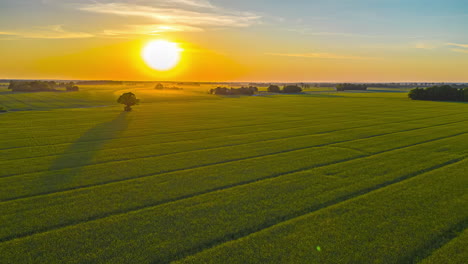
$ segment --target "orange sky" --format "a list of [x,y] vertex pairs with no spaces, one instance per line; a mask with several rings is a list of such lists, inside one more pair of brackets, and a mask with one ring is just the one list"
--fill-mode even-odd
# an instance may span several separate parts
[[[258,1],[240,1],[236,3],[225,1],[188,0],[92,1],[84,0],[80,2],[47,0],[42,1],[22,0],[29,3],[30,8],[35,7],[34,17],[18,3],[0,3],[0,78],[53,79],[173,80],[182,81],[248,81],[321,82],[330,81],[345,82],[425,81],[436,82],[468,82],[468,45],[466,21],[466,14],[458,10],[466,5],[458,1],[434,1],[435,6],[427,10],[427,1],[416,0],[412,5],[402,6],[385,1],[380,4],[369,5],[369,0],[355,0],[352,6],[346,6],[350,1],[338,0],[333,4],[326,1],[299,1],[286,4],[282,1],[273,1],[267,8]],[[141,57],[141,51],[145,44],[155,39],[164,39],[178,43],[183,48],[182,59],[177,67],[168,71],[157,71],[148,67]],[[400,16],[397,22],[388,10],[397,10]],[[12,20],[13,16],[21,19]]]

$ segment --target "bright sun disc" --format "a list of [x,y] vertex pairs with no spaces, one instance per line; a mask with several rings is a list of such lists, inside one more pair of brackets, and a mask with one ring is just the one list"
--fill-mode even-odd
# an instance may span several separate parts
[[147,65],[156,70],[164,71],[169,70],[175,67],[179,63],[180,59],[180,54],[182,50],[178,45],[178,44],[163,40],[156,40],[148,43],[144,48],[142,52],[142,56]]

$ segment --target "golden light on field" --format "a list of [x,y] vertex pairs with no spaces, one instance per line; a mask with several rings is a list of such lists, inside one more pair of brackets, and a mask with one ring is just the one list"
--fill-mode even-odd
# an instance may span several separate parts
[[179,63],[183,49],[179,47],[177,43],[170,42],[165,40],[156,40],[150,42],[146,44],[142,51],[142,57],[148,66],[156,70],[161,71],[166,71],[171,69],[175,67]]

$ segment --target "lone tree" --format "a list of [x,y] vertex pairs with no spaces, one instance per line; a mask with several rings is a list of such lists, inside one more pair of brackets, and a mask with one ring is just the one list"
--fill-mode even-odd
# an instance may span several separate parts
[[125,93],[120,96],[117,101],[118,103],[126,105],[124,108],[124,111],[130,112],[132,110],[131,106],[138,105],[140,101],[140,100],[136,98],[135,94],[131,93],[133,92],[127,92],[129,93]]

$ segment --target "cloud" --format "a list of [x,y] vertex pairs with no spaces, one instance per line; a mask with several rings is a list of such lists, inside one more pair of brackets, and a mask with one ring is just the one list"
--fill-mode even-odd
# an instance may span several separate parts
[[420,49],[430,50],[435,49],[439,46],[438,45],[431,43],[422,42],[418,42],[418,43],[413,44],[413,48]]
[[468,48],[468,44],[464,44],[450,43],[446,43],[446,45],[459,47],[464,48]]
[[210,8],[215,9],[216,7],[212,5],[209,1],[205,0],[165,0],[167,1],[160,1],[172,4],[180,4],[184,5],[189,6],[200,8]]
[[95,36],[88,33],[82,32],[78,32],[66,31],[63,27],[63,25],[50,25],[43,27],[36,27],[29,30],[8,31],[4,32],[0,32],[0,35],[6,35],[11,37],[22,38],[27,38],[48,39],[66,39],[87,38]]
[[374,35],[358,34],[354,33],[334,32],[317,32],[311,31],[308,29],[286,29],[289,31],[296,32],[304,35],[319,36],[330,36],[349,37],[356,37],[371,38],[375,38],[382,37],[378,35]]
[[[426,37],[422,35],[400,35],[378,34],[365,34],[353,32],[335,32],[319,31],[315,31],[311,29],[307,28],[285,28],[284,30],[298,33],[304,35],[316,36],[337,37],[343,37],[350,38],[352,37],[357,38],[380,39],[394,39],[398,38],[411,39],[420,39]],[[434,35],[430,37],[435,37]]]
[[330,53],[265,53],[268,55],[278,56],[293,57],[311,58],[316,59],[343,59],[358,60],[375,59],[377,58],[371,57],[354,56],[350,55],[342,55]]
[[195,27],[180,25],[172,25],[161,24],[157,25],[128,25],[121,29],[109,30],[105,30],[101,33],[106,36],[120,36],[141,35],[158,35],[162,33],[169,32],[197,32],[204,31],[200,28]]
[[451,49],[452,51],[462,53],[468,53],[468,49]]
[[458,47],[456,48],[452,48],[451,51],[461,53],[468,53],[468,44],[451,43],[446,43],[446,45],[454,47]]
[[77,8],[83,11],[97,13],[121,16],[150,19],[156,26],[170,25],[173,29],[180,29],[184,31],[201,31],[207,28],[232,27],[248,27],[258,22],[261,17],[251,12],[243,12],[227,10],[223,8],[212,5],[209,1],[201,0],[156,0],[152,1],[138,1],[142,4],[132,4],[124,2],[107,2],[105,3],[97,2],[81,5]]

